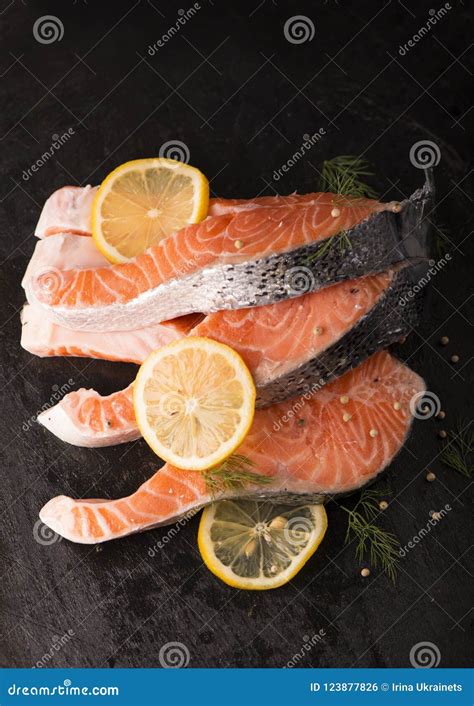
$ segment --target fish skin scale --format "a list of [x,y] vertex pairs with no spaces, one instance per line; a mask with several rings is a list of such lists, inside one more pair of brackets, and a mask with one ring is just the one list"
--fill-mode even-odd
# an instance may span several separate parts
[[[224,343],[232,341],[244,352],[244,358],[251,367],[257,384],[265,382],[265,373],[261,374],[255,361],[264,358],[266,363],[265,370],[269,368],[271,362],[279,363],[279,371],[291,367],[293,360],[302,360],[295,353],[295,349],[315,355],[325,348],[337,328],[341,328],[338,324],[347,326],[359,317],[355,314],[366,313],[374,303],[393,278],[393,274],[383,274],[358,280],[358,297],[351,296],[350,292],[354,287],[353,283],[345,282],[332,288],[328,288],[319,292],[317,296],[308,295],[267,307],[268,321],[266,321],[259,308],[250,310],[237,310],[229,314],[216,313],[208,315],[195,331],[196,335],[209,336]],[[244,330],[234,336],[233,325],[235,320]],[[309,334],[308,329],[312,331],[317,326],[323,329],[321,335]],[[288,325],[297,319],[299,311],[303,311],[303,316],[299,316],[298,326]],[[298,346],[295,346],[294,329],[297,328]],[[344,301],[348,303],[346,318],[343,309]]]
[[[387,287],[377,298],[377,287],[373,288],[372,295],[375,299],[371,308],[365,314],[365,309],[360,310],[363,315],[356,323],[345,330],[340,330],[339,337],[322,351],[316,352],[310,359],[287,371],[277,378],[257,385],[257,406],[264,406],[280,401],[290,396],[303,394],[316,380],[326,380],[343,373],[379,349],[395,342],[410,331],[418,322],[420,303],[413,298],[408,305],[404,306],[400,303],[400,298],[417,276],[412,268],[401,268],[392,278]],[[355,280],[350,284],[356,284],[361,280]],[[331,288],[321,293],[329,292]],[[331,314],[336,310],[331,308]],[[320,292],[314,295],[319,296]]]
[[[239,449],[240,453],[255,461],[254,472],[272,476],[275,481],[273,486],[224,493],[218,497],[255,497],[297,502],[304,498],[319,498],[352,491],[372,479],[385,468],[402,446],[412,422],[411,416],[404,419],[393,409],[393,397],[397,397],[406,410],[413,393],[426,389],[423,380],[386,352],[380,352],[341,378],[329,384],[323,394],[316,394],[305,403],[307,424],[302,430],[294,417],[277,432],[273,425],[289,411],[288,403],[281,403],[265,410],[257,411],[250,433]],[[41,520],[57,533],[75,542],[86,543],[101,542],[174,521],[191,510],[205,505],[213,499],[206,490],[202,474],[190,471],[182,471],[166,465],[129,497],[116,500],[75,501],[64,496],[53,498],[40,512]],[[356,400],[367,398],[367,389],[375,374],[386,379],[358,412],[358,422],[364,430],[364,437],[354,443],[354,427],[336,421],[341,406],[339,398],[343,393]],[[189,482],[196,492],[192,500],[178,497],[176,481]],[[108,516],[116,508],[129,525],[117,530],[116,515]],[[391,415],[392,423],[381,426],[381,411]],[[369,437],[369,430],[378,424],[379,436]],[[88,512],[86,525],[79,521],[79,515]],[[306,448],[309,443],[309,452],[301,456],[302,445]],[[335,466],[338,471],[337,482],[334,477]],[[96,517],[100,508],[100,523]],[[280,450],[285,449],[283,461]]]
[[[257,208],[247,212],[211,217],[200,223],[186,227],[174,235],[165,239],[148,251],[152,256],[155,266],[150,268],[150,261],[144,254],[129,263],[91,270],[83,273],[84,291],[91,291],[91,284],[89,280],[97,277],[108,283],[115,293],[116,303],[121,304],[133,302],[145,291],[149,293],[149,281],[153,282],[153,289],[173,280],[182,278],[185,273],[202,269],[217,262],[219,267],[248,262],[254,266],[255,260],[268,258],[279,245],[283,254],[337,234],[341,229],[341,224],[355,225],[372,214],[391,208],[390,204],[381,204],[375,201],[364,200],[364,208],[345,208],[340,218],[329,217],[331,205],[318,203],[328,198],[328,194],[316,194],[312,205],[305,208],[291,207]],[[53,293],[41,290],[41,276],[35,293],[37,300],[56,313],[57,307],[78,309],[91,307],[97,310],[110,304],[110,298],[96,295],[94,301],[83,295],[79,307],[75,307],[75,299],[69,288],[70,281],[74,279],[74,270],[61,271],[62,283]],[[143,267],[149,276],[145,289],[136,286]],[[240,249],[236,249],[234,243],[245,233],[251,233]],[[113,276],[117,273],[132,281],[126,288]],[[281,234],[274,235],[276,221],[281,229]],[[189,264],[190,259],[194,269],[190,271]]]
[[[130,301],[110,306],[91,306],[71,308],[44,305],[55,321],[86,330],[126,330],[174,316],[178,316],[197,310],[206,312],[264,305],[300,295],[289,287],[286,274],[291,267],[303,267],[311,273],[311,289],[316,290],[339,281],[383,270],[409,256],[414,258],[427,257],[427,233],[430,225],[423,217],[432,203],[433,192],[429,182],[400,205],[375,203],[378,211],[348,231],[352,246],[350,258],[341,256],[345,238],[336,236],[333,247],[314,258],[319,246],[317,241],[283,253],[237,264],[220,264],[202,268],[179,279],[172,279]],[[159,245],[169,244],[173,237],[179,237],[190,228],[203,227],[220,219],[216,217],[184,229]],[[232,253],[233,260],[243,257],[237,253]]]

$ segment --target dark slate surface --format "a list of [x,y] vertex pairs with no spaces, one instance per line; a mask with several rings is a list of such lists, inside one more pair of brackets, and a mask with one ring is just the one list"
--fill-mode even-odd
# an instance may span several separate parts
[[[436,644],[443,667],[468,665],[470,521],[468,481],[439,463],[438,420],[420,421],[386,476],[393,500],[383,521],[405,544],[427,523],[430,512],[449,504],[453,509],[403,561],[396,586],[376,571],[362,580],[352,547],[344,549],[345,515],[334,503],[328,507],[329,530],[317,555],[289,586],[263,594],[239,592],[219,582],[204,568],[196,548],[197,517],[186,525],[152,558],[149,551],[168,531],[161,529],[96,548],[58,542],[46,547],[35,541],[33,530],[41,505],[57,493],[94,497],[117,496],[130,492],[156,468],[156,460],[143,442],[100,451],[65,446],[29,420],[65,383],[74,388],[93,385],[107,393],[132,380],[134,367],[75,359],[37,360],[20,348],[21,277],[36,242],[32,232],[45,198],[63,184],[97,183],[117,164],[133,158],[156,155],[164,142],[177,139],[187,144],[192,162],[209,175],[214,194],[239,197],[316,189],[321,160],[343,153],[364,153],[376,166],[376,187],[387,198],[401,198],[421,183],[422,172],[410,165],[409,148],[420,139],[434,141],[442,156],[436,171],[440,221],[449,229],[451,262],[432,280],[428,315],[421,328],[398,351],[440,397],[449,429],[472,409],[469,390],[471,345],[469,282],[473,267],[467,241],[472,225],[468,154],[470,28],[467,7],[457,2],[409,51],[399,50],[431,18],[429,2],[223,3],[201,1],[201,9],[157,52],[148,49],[175,24],[181,5],[151,0],[132,3],[3,2],[0,16],[1,37],[0,64],[2,175],[0,194],[1,302],[1,406],[0,443],[2,462],[0,557],[1,666],[30,667],[51,651],[50,666],[159,666],[159,649],[170,641],[181,641],[189,651],[191,666],[284,666],[319,629],[327,635],[298,662],[299,666],[408,666],[411,647],[422,641]],[[43,45],[32,37],[34,21],[45,14],[57,15],[64,28],[63,40]],[[298,45],[284,39],[284,21],[296,14],[308,15],[314,26],[314,39]],[[304,136],[322,129],[327,134],[279,180],[274,174],[300,146]],[[73,137],[31,178],[23,173],[51,146],[52,136],[74,129]],[[425,482],[426,468],[437,472],[436,483]],[[449,335],[449,347],[439,347],[440,335]],[[457,366],[448,362],[452,353],[461,356]],[[63,635],[63,648],[51,648]]]

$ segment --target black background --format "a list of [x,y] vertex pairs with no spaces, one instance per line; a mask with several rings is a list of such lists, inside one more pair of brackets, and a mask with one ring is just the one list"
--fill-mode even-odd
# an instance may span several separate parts
[[[1,181],[0,187],[1,383],[0,666],[32,667],[68,629],[74,634],[48,665],[159,667],[159,649],[168,642],[181,641],[190,651],[190,666],[284,666],[321,628],[327,635],[298,662],[298,666],[409,666],[410,648],[420,641],[436,643],[441,655],[440,666],[467,666],[469,659],[471,514],[468,502],[469,481],[440,464],[438,430],[469,418],[472,392],[469,388],[471,341],[469,290],[473,260],[467,249],[472,223],[468,134],[471,37],[467,4],[452,1],[446,16],[402,57],[399,50],[442,4],[421,2],[233,3],[201,0],[201,9],[153,57],[148,50],[189,6],[156,0],[132,2],[3,2],[0,9]],[[403,561],[395,587],[376,570],[363,580],[352,547],[344,548],[345,514],[333,503],[328,506],[329,530],[315,558],[290,584],[274,592],[239,592],[218,581],[203,565],[196,547],[197,517],[152,558],[147,551],[167,533],[167,527],[98,547],[76,546],[64,540],[45,547],[34,540],[33,529],[40,507],[55,494],[91,497],[118,497],[134,490],[158,465],[144,441],[109,449],[89,450],[67,446],[29,421],[61,385],[72,379],[72,387],[93,386],[108,393],[132,380],[134,366],[76,359],[37,359],[21,349],[19,311],[25,298],[19,283],[35,244],[33,230],[43,202],[54,189],[66,184],[99,183],[113,167],[130,159],[156,155],[164,142],[180,139],[190,149],[191,161],[208,175],[214,195],[237,197],[316,190],[322,160],[341,154],[364,154],[375,166],[374,184],[384,198],[403,198],[421,183],[423,173],[411,165],[408,151],[417,140],[430,140],[438,146],[442,157],[436,171],[439,207],[436,219],[447,228],[451,261],[431,282],[428,314],[423,324],[398,351],[440,397],[447,419],[416,422],[411,438],[384,478],[391,502],[382,522],[406,544],[428,521],[430,512],[449,504],[452,510]],[[31,31],[36,18],[46,14],[56,15],[64,25],[63,40],[47,45],[36,42]],[[314,22],[314,39],[293,45],[283,37],[285,20],[301,13]],[[327,134],[279,181],[271,176],[300,147],[304,136],[322,128]],[[39,171],[26,180],[21,174],[51,146],[52,136],[74,128],[74,135]],[[434,484],[424,480],[428,467],[438,475]],[[442,334],[451,339],[448,347],[438,345]],[[448,361],[453,353],[461,357],[457,366]]]

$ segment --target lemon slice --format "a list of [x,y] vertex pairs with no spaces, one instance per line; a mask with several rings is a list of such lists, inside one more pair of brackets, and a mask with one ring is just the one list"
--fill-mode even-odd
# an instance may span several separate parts
[[97,247],[108,260],[114,263],[125,262],[138,255],[188,224],[199,222],[207,216],[209,197],[209,187],[207,179],[198,169],[172,159],[152,158],[131,161],[121,165],[108,175],[101,185],[95,197],[92,208],[92,234]]
[[189,337],[169,344],[150,354],[140,368],[133,389],[134,405],[137,424],[143,436],[156,454],[180,469],[203,470],[218,464],[229,456],[243,441],[253,421],[256,391],[252,376],[242,359],[232,348],[205,337]]
[[323,505],[307,505],[296,506],[246,500],[224,500],[208,506],[202,514],[198,535],[198,543],[201,555],[208,569],[231,587],[249,590],[266,590],[282,586],[295,576],[317,549],[325,534],[327,527],[327,516]]

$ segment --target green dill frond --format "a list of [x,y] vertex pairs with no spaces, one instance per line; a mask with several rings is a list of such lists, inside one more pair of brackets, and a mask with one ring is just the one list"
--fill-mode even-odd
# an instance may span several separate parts
[[222,492],[245,488],[250,485],[266,485],[272,482],[273,478],[256,473],[251,470],[256,465],[247,457],[239,454],[233,454],[223,462],[217,466],[203,472],[208,492],[214,495]]
[[394,583],[395,582],[399,557],[400,542],[394,534],[387,531],[375,524],[376,519],[380,513],[379,500],[387,495],[387,491],[371,489],[365,489],[361,494],[358,501],[352,510],[342,505],[340,507],[348,514],[348,522],[345,539],[345,544],[356,542],[355,552],[357,560],[361,563],[367,554],[373,567],[380,567]]
[[377,194],[373,188],[365,182],[365,177],[374,176],[368,161],[359,157],[352,155],[342,155],[329,160],[324,161],[322,169],[320,187],[322,191],[334,193],[341,196],[377,198]]
[[385,489],[366,488],[361,493],[358,501],[354,509],[356,511],[361,510],[369,519],[373,519],[380,514],[380,510],[379,503],[381,499],[386,497],[389,495],[389,491]]
[[470,422],[459,420],[456,431],[448,432],[447,442],[441,454],[441,459],[444,464],[468,478],[471,478],[474,470],[474,460],[473,456],[474,450],[474,432],[472,426],[473,424],[472,419]]
[[352,244],[349,237],[347,230],[343,230],[338,234],[340,239],[339,242],[340,250],[341,254],[345,254],[347,250],[352,250]]
[[336,242],[338,242],[341,255],[345,254],[347,250],[352,250],[352,245],[347,230],[343,230],[338,233],[326,239],[308,258],[308,263],[320,258],[324,255],[332,250]]
[[356,556],[360,564],[368,552],[371,564],[375,567],[381,567],[391,580],[395,582],[397,566],[399,559],[400,544],[395,535],[386,531],[368,520],[360,513],[353,513],[349,518],[348,528],[349,536],[348,542],[354,537],[356,540]]

